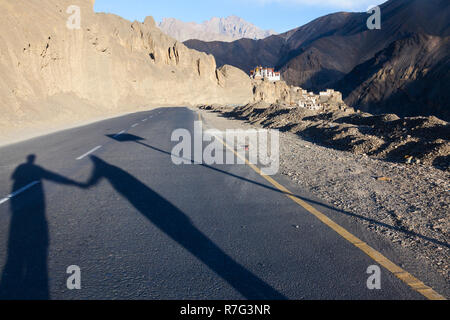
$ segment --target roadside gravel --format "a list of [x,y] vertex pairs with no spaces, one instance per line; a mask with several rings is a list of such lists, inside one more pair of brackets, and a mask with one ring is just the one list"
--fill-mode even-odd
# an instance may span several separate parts
[[[280,172],[312,194],[337,208],[368,219],[356,219],[370,230],[379,234],[392,242],[394,246],[399,246],[410,249],[418,258],[425,259],[450,282],[450,250],[449,245],[450,217],[450,173],[433,167],[420,164],[410,164],[396,163],[338,150],[318,145],[289,132],[280,132]],[[202,114],[205,120],[219,130],[256,128],[256,126],[242,120],[231,119],[221,116],[221,112],[216,112],[194,109]]]

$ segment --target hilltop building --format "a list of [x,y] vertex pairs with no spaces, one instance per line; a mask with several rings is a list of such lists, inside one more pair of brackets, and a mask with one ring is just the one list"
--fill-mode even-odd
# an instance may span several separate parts
[[250,71],[250,77],[253,79],[266,79],[269,81],[279,81],[281,80],[281,76],[280,72],[276,72],[275,73],[274,68],[264,68],[260,66],[259,66],[254,69]]

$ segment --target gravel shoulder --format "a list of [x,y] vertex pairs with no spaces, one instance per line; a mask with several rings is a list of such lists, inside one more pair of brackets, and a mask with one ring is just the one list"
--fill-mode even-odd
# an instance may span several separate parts
[[[363,217],[356,220],[372,232],[374,232],[390,242],[398,250],[406,249],[418,259],[425,261],[441,274],[449,284],[450,280],[450,252],[449,241],[450,219],[450,173],[425,164],[413,164],[397,163],[371,157],[366,154],[356,154],[349,151],[342,151],[316,144],[290,132],[280,132],[280,172],[294,182],[300,185],[306,191],[339,209]],[[252,124],[247,121],[223,117],[224,111],[216,112],[199,109],[195,109],[211,125],[220,130],[259,128],[259,124]]]

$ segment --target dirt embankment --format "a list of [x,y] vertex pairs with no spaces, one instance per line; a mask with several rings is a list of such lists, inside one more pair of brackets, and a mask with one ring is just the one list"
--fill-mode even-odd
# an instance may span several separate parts
[[322,113],[302,108],[291,108],[274,104],[270,105],[262,102],[232,109],[216,106],[203,108],[220,112],[227,117],[244,120],[269,128],[295,133],[310,141],[335,149],[386,160],[411,164],[418,164],[431,165],[442,170],[450,170],[450,124],[435,117],[422,117],[400,118],[394,114],[376,115],[365,113],[360,113],[337,111]]

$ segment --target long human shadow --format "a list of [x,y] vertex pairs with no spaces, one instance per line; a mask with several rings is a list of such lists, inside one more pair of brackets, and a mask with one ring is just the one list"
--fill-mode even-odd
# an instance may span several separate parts
[[94,166],[92,177],[87,184],[91,187],[99,183],[101,179],[106,179],[117,192],[121,195],[154,225],[207,266],[247,299],[256,300],[260,299],[269,300],[283,300],[287,298],[235,261],[192,224],[190,220],[184,213],[139,180],[122,169],[112,165],[97,157],[91,156]]
[[13,182],[12,194],[33,183],[33,187],[10,199],[11,218],[9,234],[7,259],[0,280],[0,300],[45,300],[50,299],[48,283],[47,257],[48,253],[49,239],[48,223],[46,217],[46,208],[44,188],[42,184],[43,179],[66,185],[82,186],[80,184],[43,168],[35,164],[36,155],[29,155],[26,162],[17,167],[12,175]]
[[[318,205],[342,214],[380,226],[395,231],[400,232],[412,237],[417,237],[440,246],[450,248],[450,244],[406,229],[404,227],[394,226],[366,217],[357,214],[342,210],[314,200],[303,197],[299,195],[285,192],[278,189],[250,179],[236,175],[230,172],[225,171],[206,164],[199,164],[190,159],[182,158],[191,162],[192,164],[199,165],[210,170],[225,174],[230,176],[272,191],[286,195],[292,196],[312,204]],[[107,135],[108,137],[120,142],[133,142],[150,149],[167,155],[172,157],[172,153],[150,145],[143,142],[146,139],[130,134],[125,134],[120,136]]]

